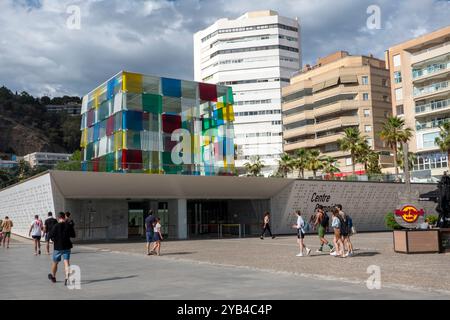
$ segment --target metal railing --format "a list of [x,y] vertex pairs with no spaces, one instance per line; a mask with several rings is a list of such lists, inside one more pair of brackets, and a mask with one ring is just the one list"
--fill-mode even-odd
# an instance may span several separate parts
[[443,89],[448,88],[449,84],[449,81],[444,81],[442,82],[434,83],[430,85],[422,87],[414,87],[413,96],[415,97],[420,95],[427,94],[443,90]]
[[188,239],[197,238],[216,238],[220,239],[237,237],[235,238],[243,238],[248,236],[252,236],[259,235],[261,231],[261,224],[257,223],[249,223],[245,224],[241,223],[212,223],[208,224],[188,224]]
[[416,114],[425,113],[423,112],[428,112],[441,109],[446,108],[450,106],[450,99],[445,99],[447,100],[436,101],[421,105],[417,105],[415,106],[415,110]]

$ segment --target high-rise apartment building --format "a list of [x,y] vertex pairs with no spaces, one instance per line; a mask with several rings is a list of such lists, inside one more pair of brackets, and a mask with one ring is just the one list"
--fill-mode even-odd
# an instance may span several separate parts
[[409,143],[409,151],[416,153],[417,158],[413,170],[418,171],[426,170],[433,175],[441,175],[448,167],[448,158],[446,152],[441,152],[435,143],[435,139],[439,134],[439,125],[450,120],[450,26],[449,26],[392,47],[385,53],[391,78],[392,102],[393,113],[405,119],[406,126],[414,129],[415,133]]
[[232,86],[234,95],[235,129],[235,141],[237,148],[236,168],[240,168],[254,156],[260,156],[266,166],[263,171],[268,174],[277,168],[279,156],[282,152],[281,88],[289,84],[289,79],[301,66],[300,37],[298,20],[279,16],[277,12],[267,11],[249,12],[234,20],[226,19],[220,19],[207,28],[198,32],[194,36],[194,56],[195,80],[199,81]]
[[[343,135],[345,128],[352,127],[357,127],[373,149],[380,152],[380,163],[385,166],[392,162],[389,150],[376,133],[381,129],[382,124],[391,112],[389,77],[389,73],[385,68],[385,61],[369,56],[353,56],[344,51],[339,51],[326,57],[319,59],[314,66],[307,66],[291,79],[291,84],[283,89],[283,127],[284,151],[294,155],[299,148],[319,150],[323,155],[336,158],[342,175],[351,173],[351,160],[350,153],[341,151],[337,142]],[[361,171],[365,168],[358,163],[356,170]]]

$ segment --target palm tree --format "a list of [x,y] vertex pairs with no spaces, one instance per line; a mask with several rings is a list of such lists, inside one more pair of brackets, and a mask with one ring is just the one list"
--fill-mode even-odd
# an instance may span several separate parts
[[405,124],[403,119],[395,116],[392,116],[388,118],[379,134],[380,138],[386,142],[394,152],[394,159],[395,173],[398,177],[399,172],[398,167],[397,153],[398,151],[398,144],[403,142],[406,143],[411,138],[412,134],[412,130],[409,128],[403,128]]
[[245,169],[246,167],[247,172],[247,176],[261,176],[261,172],[264,165],[262,159],[261,161],[259,156],[255,156],[257,157],[251,159],[251,161],[244,164]]
[[294,166],[298,171],[298,177],[304,178],[304,171],[307,167],[308,162],[310,154],[308,150],[303,148],[297,150],[296,157],[294,160]]
[[[400,146],[397,156],[397,162],[398,166],[402,168],[405,173],[404,160],[404,155],[402,146]],[[412,152],[408,152],[408,163],[409,171],[411,171],[417,158],[416,154]]]
[[337,160],[331,157],[327,156],[321,159],[324,166],[323,167],[322,172],[330,175],[332,180],[333,178],[334,180],[334,174],[340,172],[340,170],[337,165]]
[[278,170],[280,173],[282,177],[287,177],[288,173],[292,170],[294,164],[293,160],[289,154],[285,153],[284,153],[278,161],[279,165]]
[[361,152],[361,144],[364,144],[365,140],[361,135],[360,130],[356,127],[349,127],[344,130],[344,137],[337,141],[342,151],[349,151],[351,155],[352,167],[352,175],[355,175],[355,167],[357,155],[360,150]]
[[439,135],[440,136],[435,138],[435,143],[440,147],[441,151],[446,152],[449,160],[450,158],[450,122],[444,122],[443,124],[439,126],[440,130]]
[[320,155],[320,151],[315,149],[309,151],[309,156],[306,168],[309,170],[313,171],[314,180],[316,177],[316,175],[317,171],[323,168],[323,163],[319,157]]

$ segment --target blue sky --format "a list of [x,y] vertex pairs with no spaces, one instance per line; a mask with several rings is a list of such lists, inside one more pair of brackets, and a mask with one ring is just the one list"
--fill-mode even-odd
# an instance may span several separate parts
[[[448,25],[450,20],[450,2],[427,0],[352,0],[316,0],[267,0],[263,1],[221,0],[181,0],[177,1],[151,0],[0,0],[0,84],[18,91],[25,90],[36,95],[56,95],[71,94],[82,95],[120,70],[127,70],[185,79],[193,79],[193,33],[208,26],[216,20],[224,17],[235,18],[247,11],[269,9],[276,10],[282,15],[300,18],[303,63],[314,63],[317,59],[337,50],[346,50],[353,54],[372,54],[383,59],[385,50],[392,45]],[[381,30],[370,30],[366,28],[367,8],[371,4],[379,5],[381,12]],[[81,14],[81,28],[77,30],[67,28],[66,23],[71,14],[66,11],[71,4],[79,6]]]

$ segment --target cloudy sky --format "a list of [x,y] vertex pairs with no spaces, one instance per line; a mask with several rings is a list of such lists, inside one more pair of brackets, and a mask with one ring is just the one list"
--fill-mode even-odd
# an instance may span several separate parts
[[[218,19],[224,17],[235,18],[247,11],[269,9],[275,10],[288,17],[298,17],[301,25],[301,38],[304,64],[313,63],[319,57],[340,49],[346,50],[353,54],[372,54],[383,59],[385,49],[395,44],[450,24],[450,1],[442,0],[284,0],[67,0],[0,0],[0,84],[18,91],[24,90],[36,95],[82,95],[120,70],[126,70],[184,79],[193,79],[193,33],[208,26]],[[381,29],[367,29],[366,22],[370,14],[366,12],[369,5],[378,5],[381,11]],[[74,4],[81,10],[80,29],[73,29],[73,11]]]

